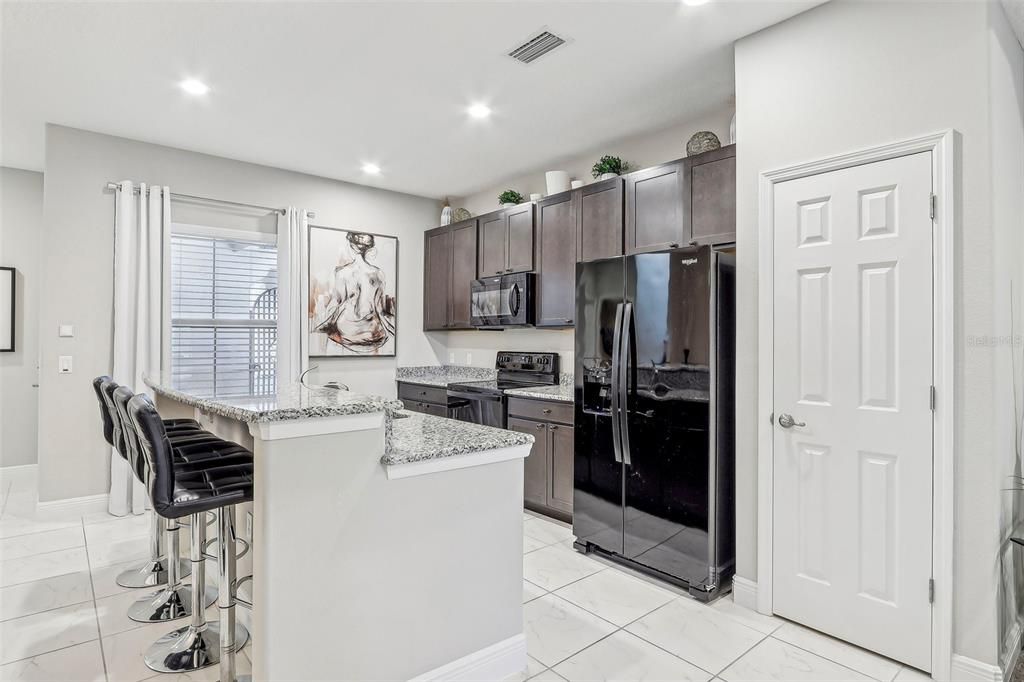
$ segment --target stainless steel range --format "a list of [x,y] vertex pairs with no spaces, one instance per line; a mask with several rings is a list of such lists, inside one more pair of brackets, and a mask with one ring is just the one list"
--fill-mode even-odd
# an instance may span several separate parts
[[505,390],[526,387],[556,385],[559,380],[559,358],[557,353],[528,353],[508,351],[499,351],[496,358],[497,378],[492,380],[450,384],[447,389],[449,404],[456,403],[449,416],[459,420],[501,428],[506,428],[506,401]]

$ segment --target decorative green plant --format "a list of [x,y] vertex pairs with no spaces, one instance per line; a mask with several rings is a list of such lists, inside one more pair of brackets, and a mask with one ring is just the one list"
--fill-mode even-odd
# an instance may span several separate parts
[[621,160],[621,158],[615,156],[605,155],[592,167],[592,174],[595,179],[606,173],[611,173],[620,175],[628,171],[630,167],[628,163]]
[[498,198],[499,204],[505,204],[507,203],[518,204],[523,202],[524,198],[522,194],[512,189],[507,189],[500,194]]

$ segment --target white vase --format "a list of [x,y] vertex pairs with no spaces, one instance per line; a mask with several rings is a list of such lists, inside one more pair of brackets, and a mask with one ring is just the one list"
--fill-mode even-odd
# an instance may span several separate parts
[[549,171],[545,173],[547,193],[549,196],[555,194],[566,191],[570,189],[570,174],[566,171]]
[[531,193],[529,199],[530,197],[530,201],[538,201],[542,199],[543,198],[541,194],[539,193]]
[[517,206],[517,204],[512,202],[505,202],[507,203],[502,203],[501,206],[503,208],[511,208]]
[[601,181],[613,178],[618,177],[618,174],[614,173],[602,173],[598,178],[599,181]]
[[571,183],[571,189],[576,189],[581,188],[584,184],[585,183],[581,180],[572,180]]

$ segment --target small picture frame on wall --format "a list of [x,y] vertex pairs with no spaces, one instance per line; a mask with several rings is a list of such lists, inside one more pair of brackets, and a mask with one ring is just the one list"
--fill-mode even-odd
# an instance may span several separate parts
[[15,352],[15,317],[16,283],[16,268],[0,266],[0,352]]

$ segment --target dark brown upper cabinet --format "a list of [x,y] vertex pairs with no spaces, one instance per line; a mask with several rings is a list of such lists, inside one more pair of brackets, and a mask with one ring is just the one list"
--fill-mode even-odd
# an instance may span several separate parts
[[575,308],[575,265],[577,258],[577,235],[579,190],[550,196],[538,202],[536,206],[536,250],[535,259],[538,283],[535,326],[540,327],[572,326]]
[[471,329],[471,282],[477,278],[477,220],[467,220],[452,227],[452,261],[451,302],[449,318],[449,328]]
[[623,178],[617,177],[589,185],[577,190],[579,194],[578,223],[578,240],[577,257],[580,262],[585,262],[623,255],[623,234],[624,218],[623,195]]
[[534,204],[526,203],[514,207],[488,214],[479,218],[479,277],[488,277],[517,272],[532,271],[534,267]]
[[446,329],[448,325],[449,295],[451,279],[452,244],[452,235],[449,229],[443,227],[428,231],[425,238],[423,327],[425,331]]
[[480,277],[488,277],[503,274],[507,268],[507,219],[503,212],[498,212],[482,216],[479,220],[478,260]]
[[631,173],[625,176],[625,253],[632,254],[676,248],[689,242],[685,221],[688,202],[685,159]]
[[686,221],[690,228],[690,240],[700,244],[717,244],[735,241],[736,225],[736,145],[730,145],[720,149],[686,158],[689,181],[689,214]]
[[477,265],[477,219],[472,219],[431,230],[425,233],[423,327],[425,331],[437,330],[470,329],[470,287],[472,280],[476,279]]

